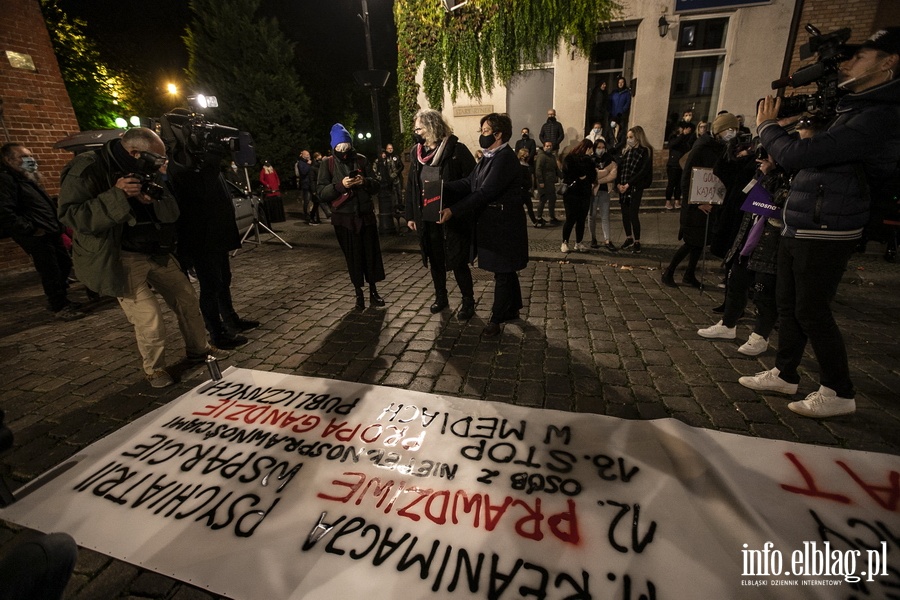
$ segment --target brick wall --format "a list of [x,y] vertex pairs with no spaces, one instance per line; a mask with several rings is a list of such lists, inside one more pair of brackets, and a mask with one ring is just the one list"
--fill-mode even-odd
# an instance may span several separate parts
[[[0,127],[0,140],[25,143],[36,156],[48,192],[52,195],[58,194],[58,182],[61,169],[72,157],[72,153],[52,148],[55,142],[80,130],[62,79],[40,8],[38,0],[3,0],[0,15],[0,96],[2,100],[4,132]],[[0,241],[0,271],[19,268],[30,263],[29,258],[9,239]],[[30,55],[35,67],[35,71],[13,68],[7,58],[6,51]]]

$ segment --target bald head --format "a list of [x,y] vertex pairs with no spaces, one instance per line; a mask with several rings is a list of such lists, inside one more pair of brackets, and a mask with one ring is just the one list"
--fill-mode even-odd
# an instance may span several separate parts
[[165,145],[156,133],[147,128],[139,127],[127,130],[121,138],[123,147],[129,154],[133,152],[151,152],[164,156],[166,153]]

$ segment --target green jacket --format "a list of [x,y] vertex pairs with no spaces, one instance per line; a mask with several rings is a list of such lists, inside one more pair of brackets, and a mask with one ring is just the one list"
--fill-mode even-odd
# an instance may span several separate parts
[[[120,142],[115,139],[101,149],[76,156],[63,171],[59,199],[59,219],[74,230],[72,250],[74,268],[80,282],[102,295],[121,297],[125,294],[126,279],[120,256],[123,226],[136,224],[126,194],[114,185],[121,172],[110,151],[110,144]],[[161,223],[175,223],[180,213],[174,197],[167,191],[153,206],[155,214]]]

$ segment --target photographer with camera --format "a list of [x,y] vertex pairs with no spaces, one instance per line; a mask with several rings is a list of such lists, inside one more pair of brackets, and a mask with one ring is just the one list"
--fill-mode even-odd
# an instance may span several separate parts
[[165,368],[165,325],[154,290],[160,293],[175,314],[185,343],[188,362],[204,362],[207,355],[222,352],[207,343],[196,293],[173,255],[179,210],[175,199],[159,182],[166,166],[165,145],[151,129],[134,127],[97,150],[81,153],[63,170],[59,206],[59,219],[74,230],[73,261],[77,275],[85,285],[101,294],[116,297],[134,329],[145,375],[152,386],[161,388],[175,383]]
[[869,219],[871,199],[885,192],[880,188],[896,174],[900,150],[900,85],[896,79],[900,60],[900,27],[879,30],[858,46],[845,46],[838,72],[838,87],[851,92],[838,99],[836,116],[824,132],[805,140],[789,134],[778,119],[782,101],[768,96],[758,104],[757,125],[762,144],[777,163],[789,171],[796,171],[783,212],[785,228],[777,256],[777,302],[780,321],[778,350],[774,369],[738,379],[743,386],[756,390],[795,394],[799,383],[798,369],[808,340],[812,345],[820,370],[820,387],[804,400],[790,403],[787,408],[804,416],[822,418],[855,412],[854,390],[850,375],[846,348],[830,307],[843,273]]

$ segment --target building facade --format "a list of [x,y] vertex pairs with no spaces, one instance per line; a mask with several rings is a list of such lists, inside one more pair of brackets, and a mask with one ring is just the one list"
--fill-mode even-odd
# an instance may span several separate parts
[[[673,125],[687,109],[693,110],[693,122],[713,118],[721,110],[745,115],[748,126],[754,127],[757,99],[772,93],[771,82],[812,61],[800,62],[798,48],[809,40],[804,26],[811,22],[824,34],[843,27],[852,27],[852,42],[864,39],[876,26],[896,25],[899,1],[884,0],[623,0],[622,18],[599,29],[589,57],[573,51],[562,41],[556,53],[537,65],[525,65],[507,86],[498,86],[479,99],[460,95],[455,103],[445,94],[445,113],[461,140],[472,148],[477,146],[478,119],[489,112],[508,112],[512,118],[515,138],[522,127],[529,127],[535,137],[546,119],[546,109],[554,107],[567,135],[562,147],[569,147],[584,137],[593,119],[592,108],[601,83],[607,83],[607,93],[615,90],[618,76],[625,77],[633,95],[628,125],[642,125],[653,147],[661,150]],[[657,164],[664,161],[665,153],[657,153]],[[429,106],[423,93],[418,103]]]

